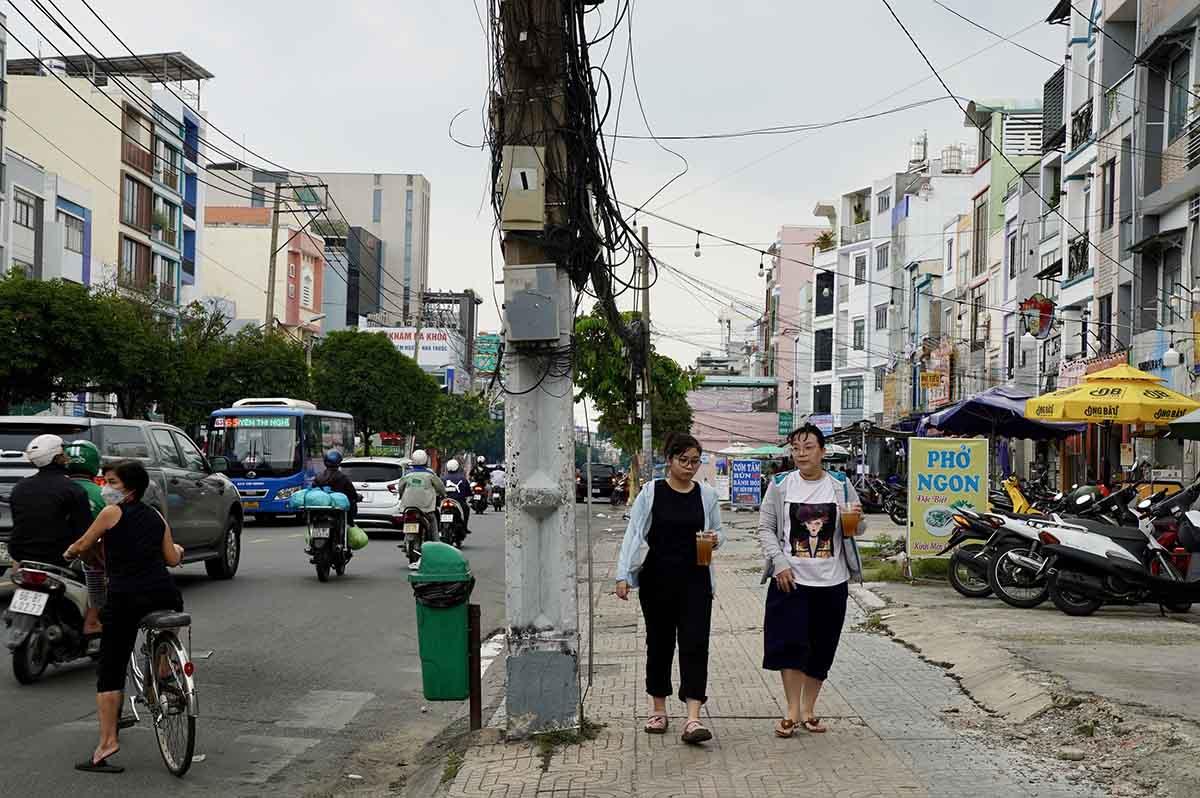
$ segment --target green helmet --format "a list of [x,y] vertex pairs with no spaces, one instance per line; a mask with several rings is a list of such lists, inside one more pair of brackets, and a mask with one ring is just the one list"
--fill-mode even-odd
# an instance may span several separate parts
[[98,475],[101,463],[101,457],[99,449],[91,442],[86,440],[74,440],[64,448],[64,452],[68,458],[68,472],[73,475],[85,476],[91,478]]

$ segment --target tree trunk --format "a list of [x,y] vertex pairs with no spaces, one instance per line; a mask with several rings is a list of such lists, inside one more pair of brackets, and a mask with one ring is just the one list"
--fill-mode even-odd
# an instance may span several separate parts
[[364,444],[364,456],[370,457],[371,435],[371,431],[365,424],[362,431]]

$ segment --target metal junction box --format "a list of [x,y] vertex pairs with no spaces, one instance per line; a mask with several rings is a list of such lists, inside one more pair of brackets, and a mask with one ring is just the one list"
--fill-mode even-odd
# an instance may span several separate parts
[[507,231],[540,231],[544,229],[545,221],[544,147],[503,146],[501,170],[496,187],[501,214],[501,229]]
[[505,312],[509,342],[534,342],[557,341],[560,335],[557,276],[557,265],[551,264],[509,265],[505,267],[506,281]]

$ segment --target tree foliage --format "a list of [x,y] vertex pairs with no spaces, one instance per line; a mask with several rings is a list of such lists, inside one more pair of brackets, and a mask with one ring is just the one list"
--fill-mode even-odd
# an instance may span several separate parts
[[[575,332],[577,402],[588,397],[599,413],[598,424],[600,431],[612,438],[617,447],[627,454],[640,451],[642,437],[640,411],[638,406],[639,380],[635,372],[641,358],[631,357],[618,337],[612,334],[607,321],[598,309],[576,321]],[[687,393],[703,379],[686,369],[672,359],[651,349],[651,420],[653,446],[658,450],[669,432],[689,432],[692,424],[692,411],[686,400]],[[641,317],[635,312],[627,312],[621,315],[625,323],[635,323]]]
[[385,335],[354,330],[331,332],[315,349],[312,380],[313,396],[321,406],[350,413],[354,417],[357,431],[362,435],[368,456],[371,434],[381,432],[412,434],[430,424],[440,396],[440,390],[436,382],[411,359],[399,353]]
[[481,394],[451,395],[440,395],[428,424],[418,436],[422,445],[436,448],[444,454],[478,451],[475,445],[485,439],[493,424],[485,397]]

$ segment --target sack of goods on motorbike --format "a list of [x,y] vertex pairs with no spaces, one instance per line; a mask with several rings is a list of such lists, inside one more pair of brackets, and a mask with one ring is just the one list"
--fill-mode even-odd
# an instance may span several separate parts
[[[289,498],[289,509],[304,513],[307,523],[306,550],[321,582],[327,581],[332,570],[339,576],[343,575],[354,549],[365,546],[363,540],[366,536],[360,528],[361,537],[357,536],[352,539],[347,522],[347,514],[350,508],[349,498],[340,492],[334,492],[326,487],[299,491]],[[355,541],[362,545],[355,546]]]

